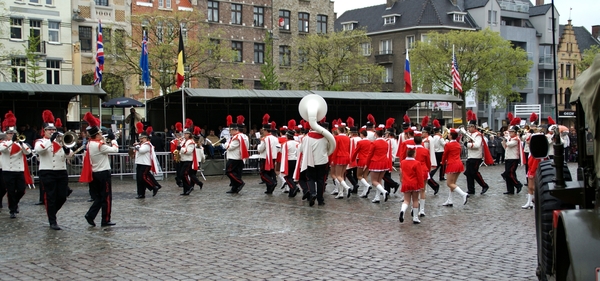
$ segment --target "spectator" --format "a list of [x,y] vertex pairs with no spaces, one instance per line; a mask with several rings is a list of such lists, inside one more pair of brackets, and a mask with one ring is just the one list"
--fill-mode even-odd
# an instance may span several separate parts
[[160,132],[153,132],[152,135],[150,142],[154,147],[155,152],[164,152],[165,150],[165,145],[166,141],[165,134]]

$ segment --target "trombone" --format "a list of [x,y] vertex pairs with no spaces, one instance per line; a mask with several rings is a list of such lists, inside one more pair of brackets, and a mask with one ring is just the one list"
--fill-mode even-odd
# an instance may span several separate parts
[[465,136],[465,141],[469,141],[474,142],[475,140],[465,129],[463,125],[461,125],[458,130],[461,135]]
[[75,146],[77,141],[78,137],[76,133],[72,131],[69,131],[65,133],[59,133],[55,140],[62,146],[67,146],[65,147],[71,148]]

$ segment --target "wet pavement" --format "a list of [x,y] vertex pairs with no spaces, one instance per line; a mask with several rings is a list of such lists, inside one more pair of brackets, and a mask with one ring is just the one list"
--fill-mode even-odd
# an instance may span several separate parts
[[[301,200],[302,195],[291,198],[277,189],[272,196],[263,194],[265,187],[257,175],[243,175],[247,184],[239,195],[226,194],[229,179],[219,176],[208,177],[202,190],[195,189],[190,196],[180,196],[181,188],[177,188],[172,177],[162,183],[163,187],[155,198],[148,191],[145,199],[136,199],[135,181],[113,178],[113,227],[90,227],[83,217],[89,207],[87,185],[71,183],[74,192],[58,214],[58,222],[63,230],[55,231],[49,228],[43,206],[35,206],[38,196],[38,190],[28,190],[21,202],[18,219],[10,219],[5,198],[0,213],[0,280],[222,280],[535,280],[536,248],[533,210],[523,210],[519,207],[525,203],[525,190],[517,195],[503,195],[505,184],[501,180],[502,166],[482,167],[481,172],[491,188],[485,195],[479,195],[481,188],[476,186],[477,194],[471,197],[467,205],[461,206],[457,194],[453,208],[440,206],[447,199],[448,189],[444,186],[436,197],[429,188],[425,219],[415,226],[409,218],[402,224],[397,221],[402,198],[393,195],[387,203],[374,204],[369,200],[354,195],[348,199],[336,199],[327,193],[324,206],[309,207],[307,202]],[[466,192],[466,179],[461,175],[458,184]],[[519,167],[519,178],[524,182],[524,169]]]

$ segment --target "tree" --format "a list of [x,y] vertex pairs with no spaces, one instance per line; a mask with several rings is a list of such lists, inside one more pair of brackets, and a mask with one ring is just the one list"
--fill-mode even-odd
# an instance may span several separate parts
[[600,46],[598,45],[592,45],[592,46],[584,51],[582,55],[581,54],[582,59],[578,65],[577,64],[578,72],[580,73],[587,69],[591,64],[593,61],[594,57],[598,54],[600,54]]
[[27,83],[39,84],[43,83],[43,76],[44,74],[39,64],[41,62],[41,58],[39,54],[41,51],[41,44],[40,37],[32,34],[29,38],[28,43],[22,45],[25,49],[25,53],[27,60]]
[[[284,62],[280,62],[280,66],[290,65],[289,70],[285,72],[287,80],[292,82],[294,86],[303,89],[311,89],[316,88],[331,91],[380,91],[384,68],[371,62],[361,53],[361,44],[371,41],[364,30],[353,30],[324,34],[314,34],[303,36],[294,44],[293,52],[290,52],[290,58],[283,57]],[[291,58],[298,58],[292,62]]]
[[185,40],[184,45],[186,59],[185,68],[186,81],[192,79],[222,77],[231,77],[234,68],[231,63],[237,54],[229,47],[222,47],[218,39],[221,33],[217,30],[207,31],[208,26],[204,21],[203,13],[196,9],[192,11],[175,11],[165,14],[160,11],[133,16],[130,21],[132,28],[132,35],[122,31],[124,38],[120,40],[116,39],[111,41],[118,42],[127,42],[133,45],[133,48],[122,48],[111,46],[112,42],[104,46],[109,50],[114,50],[114,54],[106,54],[116,59],[116,65],[109,70],[121,76],[141,75],[139,64],[142,36],[142,29],[146,30],[148,43],[149,54],[148,58],[151,79],[160,86],[163,93],[168,93],[175,85],[176,80],[175,76],[177,64],[178,45],[180,34],[180,25]]
[[[453,31],[446,33],[428,33],[428,42],[417,42],[416,47],[410,51],[413,82],[413,87],[425,91],[436,93],[447,93],[451,91],[463,100],[462,113],[463,124],[466,123],[465,93],[472,89],[476,90],[478,100],[488,102],[494,100],[504,105],[508,101],[520,101],[520,96],[513,87],[521,88],[525,86],[527,74],[533,62],[528,60],[526,51],[520,48],[512,46],[510,42],[502,38],[499,33],[486,29],[478,32],[464,31]],[[453,48],[454,48],[462,84],[462,92],[452,91],[451,65]]]
[[271,33],[267,32],[265,38],[266,38],[265,43],[265,53],[264,64],[260,66],[261,72],[263,76],[260,81],[262,86],[264,90],[278,90],[279,86],[278,77],[276,72],[276,68],[274,64],[273,49],[273,37]]

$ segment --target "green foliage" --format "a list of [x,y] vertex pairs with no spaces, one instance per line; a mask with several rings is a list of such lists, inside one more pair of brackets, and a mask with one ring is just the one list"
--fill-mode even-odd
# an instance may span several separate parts
[[276,66],[274,65],[273,46],[273,40],[272,35],[268,32],[266,32],[265,37],[266,38],[265,43],[265,51],[264,64],[260,66],[261,72],[263,76],[260,81],[264,90],[275,90],[279,89],[279,84],[278,77],[276,71]]
[[25,50],[27,61],[27,83],[40,84],[44,82],[43,77],[44,73],[41,69],[40,64],[41,60],[40,53],[42,48],[40,38],[39,36],[30,36],[27,44],[22,44]]
[[578,72],[579,74],[588,68],[589,68],[594,58],[597,54],[600,54],[600,46],[598,45],[592,45],[589,49],[585,50],[582,55],[582,59],[578,65],[577,64]]
[[361,50],[361,43],[366,43],[371,41],[364,30],[352,30],[326,34],[313,34],[305,36],[300,36],[299,40],[295,42],[291,55],[291,67],[285,74],[287,80],[292,82],[296,88],[305,88],[335,91],[380,91],[384,68],[368,61],[368,57],[363,56]]
[[[102,80],[101,87],[107,94],[106,100],[109,100],[113,98],[121,97],[125,97],[125,83],[124,78],[105,71],[103,74],[103,78]],[[94,72],[82,75],[82,85],[93,85],[94,77]]]
[[[428,42],[417,42],[416,47],[410,51],[411,65],[411,72],[413,80],[413,86],[417,91],[437,93],[452,93],[451,65],[453,45],[454,47],[462,83],[463,93],[454,93],[465,101],[465,93],[472,89],[476,90],[478,101],[489,102],[491,98],[501,104],[511,101],[519,101],[520,95],[513,89],[525,86],[527,75],[533,62],[528,60],[526,51],[520,48],[512,46],[510,42],[502,38],[499,33],[486,29],[478,32],[464,31],[453,31],[446,33],[428,33]],[[466,122],[466,111],[463,105],[463,122]]]

